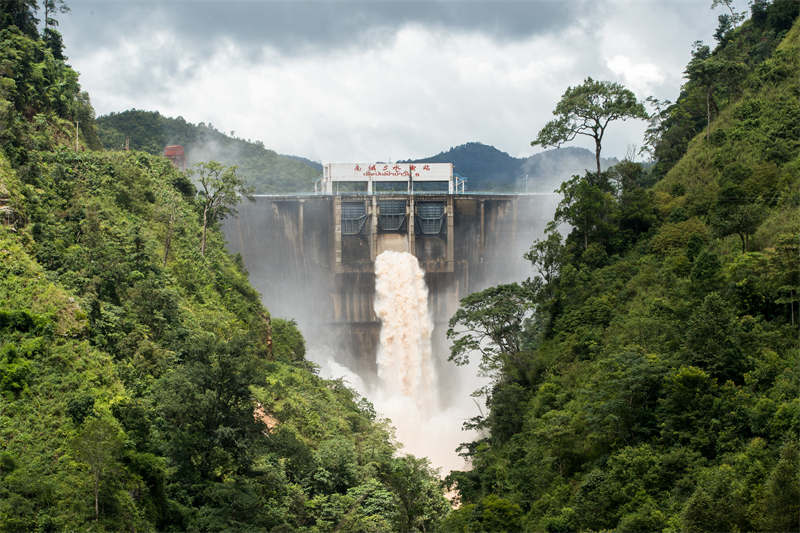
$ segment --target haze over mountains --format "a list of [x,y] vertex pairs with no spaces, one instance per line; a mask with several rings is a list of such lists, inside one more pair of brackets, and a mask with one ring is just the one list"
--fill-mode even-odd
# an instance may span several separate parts
[[[592,169],[595,164],[595,154],[589,150],[577,147],[569,147],[550,150],[524,158],[516,158],[494,147],[475,142],[469,142],[440,153],[430,158],[401,161],[419,163],[453,163],[455,172],[467,179],[467,191],[489,191],[496,190],[511,191],[552,192],[565,180],[576,174],[583,174],[586,169]],[[608,168],[619,161],[615,158],[601,158],[602,168]]]
[[[227,134],[218,130],[211,124],[186,122],[182,117],[165,117],[156,111],[130,110],[97,118],[97,131],[105,149],[122,149],[127,137],[131,149],[141,150],[156,155],[162,155],[166,145],[179,144],[184,146],[189,164],[201,161],[216,160],[227,165],[237,165],[258,193],[277,193],[308,192],[313,190],[313,182],[322,171],[322,164],[300,156],[278,154],[260,142],[236,137],[234,130]],[[468,142],[428,158],[398,161],[412,163],[453,163],[455,173],[467,178],[467,191],[508,191],[553,192],[564,180],[594,167],[594,153],[584,148],[569,147],[545,151],[526,158],[516,158],[494,147],[477,142]],[[605,169],[619,162],[616,158],[603,158],[601,162]]]

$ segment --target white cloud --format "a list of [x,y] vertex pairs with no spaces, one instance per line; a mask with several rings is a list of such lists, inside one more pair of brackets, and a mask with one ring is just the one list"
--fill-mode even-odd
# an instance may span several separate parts
[[[371,42],[367,33],[354,43],[288,54],[271,43],[254,44],[229,33],[200,48],[155,21],[139,34],[120,36],[102,46],[82,46],[78,55],[70,53],[69,24],[63,24],[71,62],[82,73],[81,80],[99,113],[135,108],[159,111],[166,116],[182,116],[189,121],[212,123],[222,131],[235,130],[240,137],[260,140],[276,151],[328,161],[378,160],[425,157],[471,140],[491,144],[518,157],[535,153],[529,142],[551,117],[551,111],[568,85],[578,85],[586,76],[622,82],[642,99],[649,95],[675,99],[691,42],[704,35],[685,13],[698,10],[711,21],[703,27],[711,33],[714,21],[705,4],[608,3],[600,6],[592,16],[574,18],[560,31],[501,39],[499,33],[413,21],[398,26],[390,37]],[[628,144],[640,143],[644,124],[635,120],[610,128],[603,155],[623,156]],[[654,18],[664,23],[651,25]]]
[[665,77],[657,66],[651,63],[633,64],[630,58],[622,55],[617,55],[612,58],[606,60],[607,65],[615,74],[620,75],[624,78],[626,87],[630,89],[638,95],[649,95],[652,91],[653,87],[664,82]]

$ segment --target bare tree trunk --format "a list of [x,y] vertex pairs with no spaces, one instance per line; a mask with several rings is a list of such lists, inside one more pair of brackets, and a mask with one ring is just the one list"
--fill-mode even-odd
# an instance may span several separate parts
[[730,2],[725,2],[725,4],[729,9],[731,13],[731,20],[733,27],[734,31],[735,30],[737,29],[736,22],[736,15],[734,11]]
[[205,247],[206,241],[207,219],[208,207],[204,208],[203,223],[203,228],[201,244],[201,256],[205,257],[204,256]]
[[599,140],[595,138],[596,142],[596,155],[597,177],[597,182],[600,183],[601,177],[601,165],[600,161],[601,145]]

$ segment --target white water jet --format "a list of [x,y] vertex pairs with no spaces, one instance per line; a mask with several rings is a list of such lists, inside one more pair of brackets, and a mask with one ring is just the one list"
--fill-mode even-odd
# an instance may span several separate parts
[[441,467],[443,476],[451,470],[466,468],[465,461],[454,453],[458,444],[472,438],[461,430],[461,424],[468,415],[458,408],[441,409],[431,339],[434,325],[428,309],[428,291],[424,278],[424,273],[414,255],[405,252],[385,251],[378,256],[375,264],[376,280],[375,310],[382,323],[377,359],[379,380],[376,391],[372,396],[376,409],[391,420],[396,430],[396,437],[403,446],[403,451],[419,457],[428,457],[434,467]]
[[[377,359],[378,381],[371,385],[345,366],[334,362],[333,348],[315,347],[309,351],[308,358],[321,365],[321,375],[330,378],[343,378],[357,391],[373,403],[377,411],[391,420],[403,452],[429,458],[433,467],[440,468],[443,476],[454,470],[462,470],[470,466],[454,452],[460,443],[471,441],[478,437],[476,431],[463,431],[461,423],[479,413],[469,395],[471,391],[485,384],[485,380],[477,377],[476,364],[465,367],[448,366],[448,370],[457,385],[446,391],[440,391],[441,384],[437,381],[435,358],[444,358],[444,354],[436,354],[432,347],[433,321],[428,308],[428,291],[424,278],[424,273],[415,257],[407,252],[383,251],[375,262],[376,282],[376,294],[374,308],[382,323]],[[440,400],[441,393],[451,400],[456,399],[456,404],[446,408]]]
[[437,410],[436,378],[432,358],[431,335],[433,331],[433,322],[428,312],[428,290],[424,280],[424,272],[413,255],[406,252],[385,251],[378,256],[375,263],[376,287],[375,311],[382,323],[377,360],[379,383],[382,394],[390,398],[404,397],[413,400],[420,412],[430,414]]

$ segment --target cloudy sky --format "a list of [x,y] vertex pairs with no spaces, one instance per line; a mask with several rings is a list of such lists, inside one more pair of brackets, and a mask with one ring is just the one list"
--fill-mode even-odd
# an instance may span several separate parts
[[[711,0],[693,1],[382,1],[197,1],[67,0],[71,13],[59,16],[69,61],[81,74],[81,84],[90,94],[98,115],[130,109],[159,110],[164,116],[182,116],[191,123],[204,122],[242,138],[262,141],[273,150],[326,162],[376,161],[426,157],[473,140],[489,144],[516,157],[526,157],[542,149],[529,146],[566,88],[580,83],[588,76],[622,83],[642,98],[676,99],[694,40],[710,42],[720,13],[710,10]],[[630,144],[641,144],[644,122],[630,121],[610,126],[602,155],[623,157]]]

